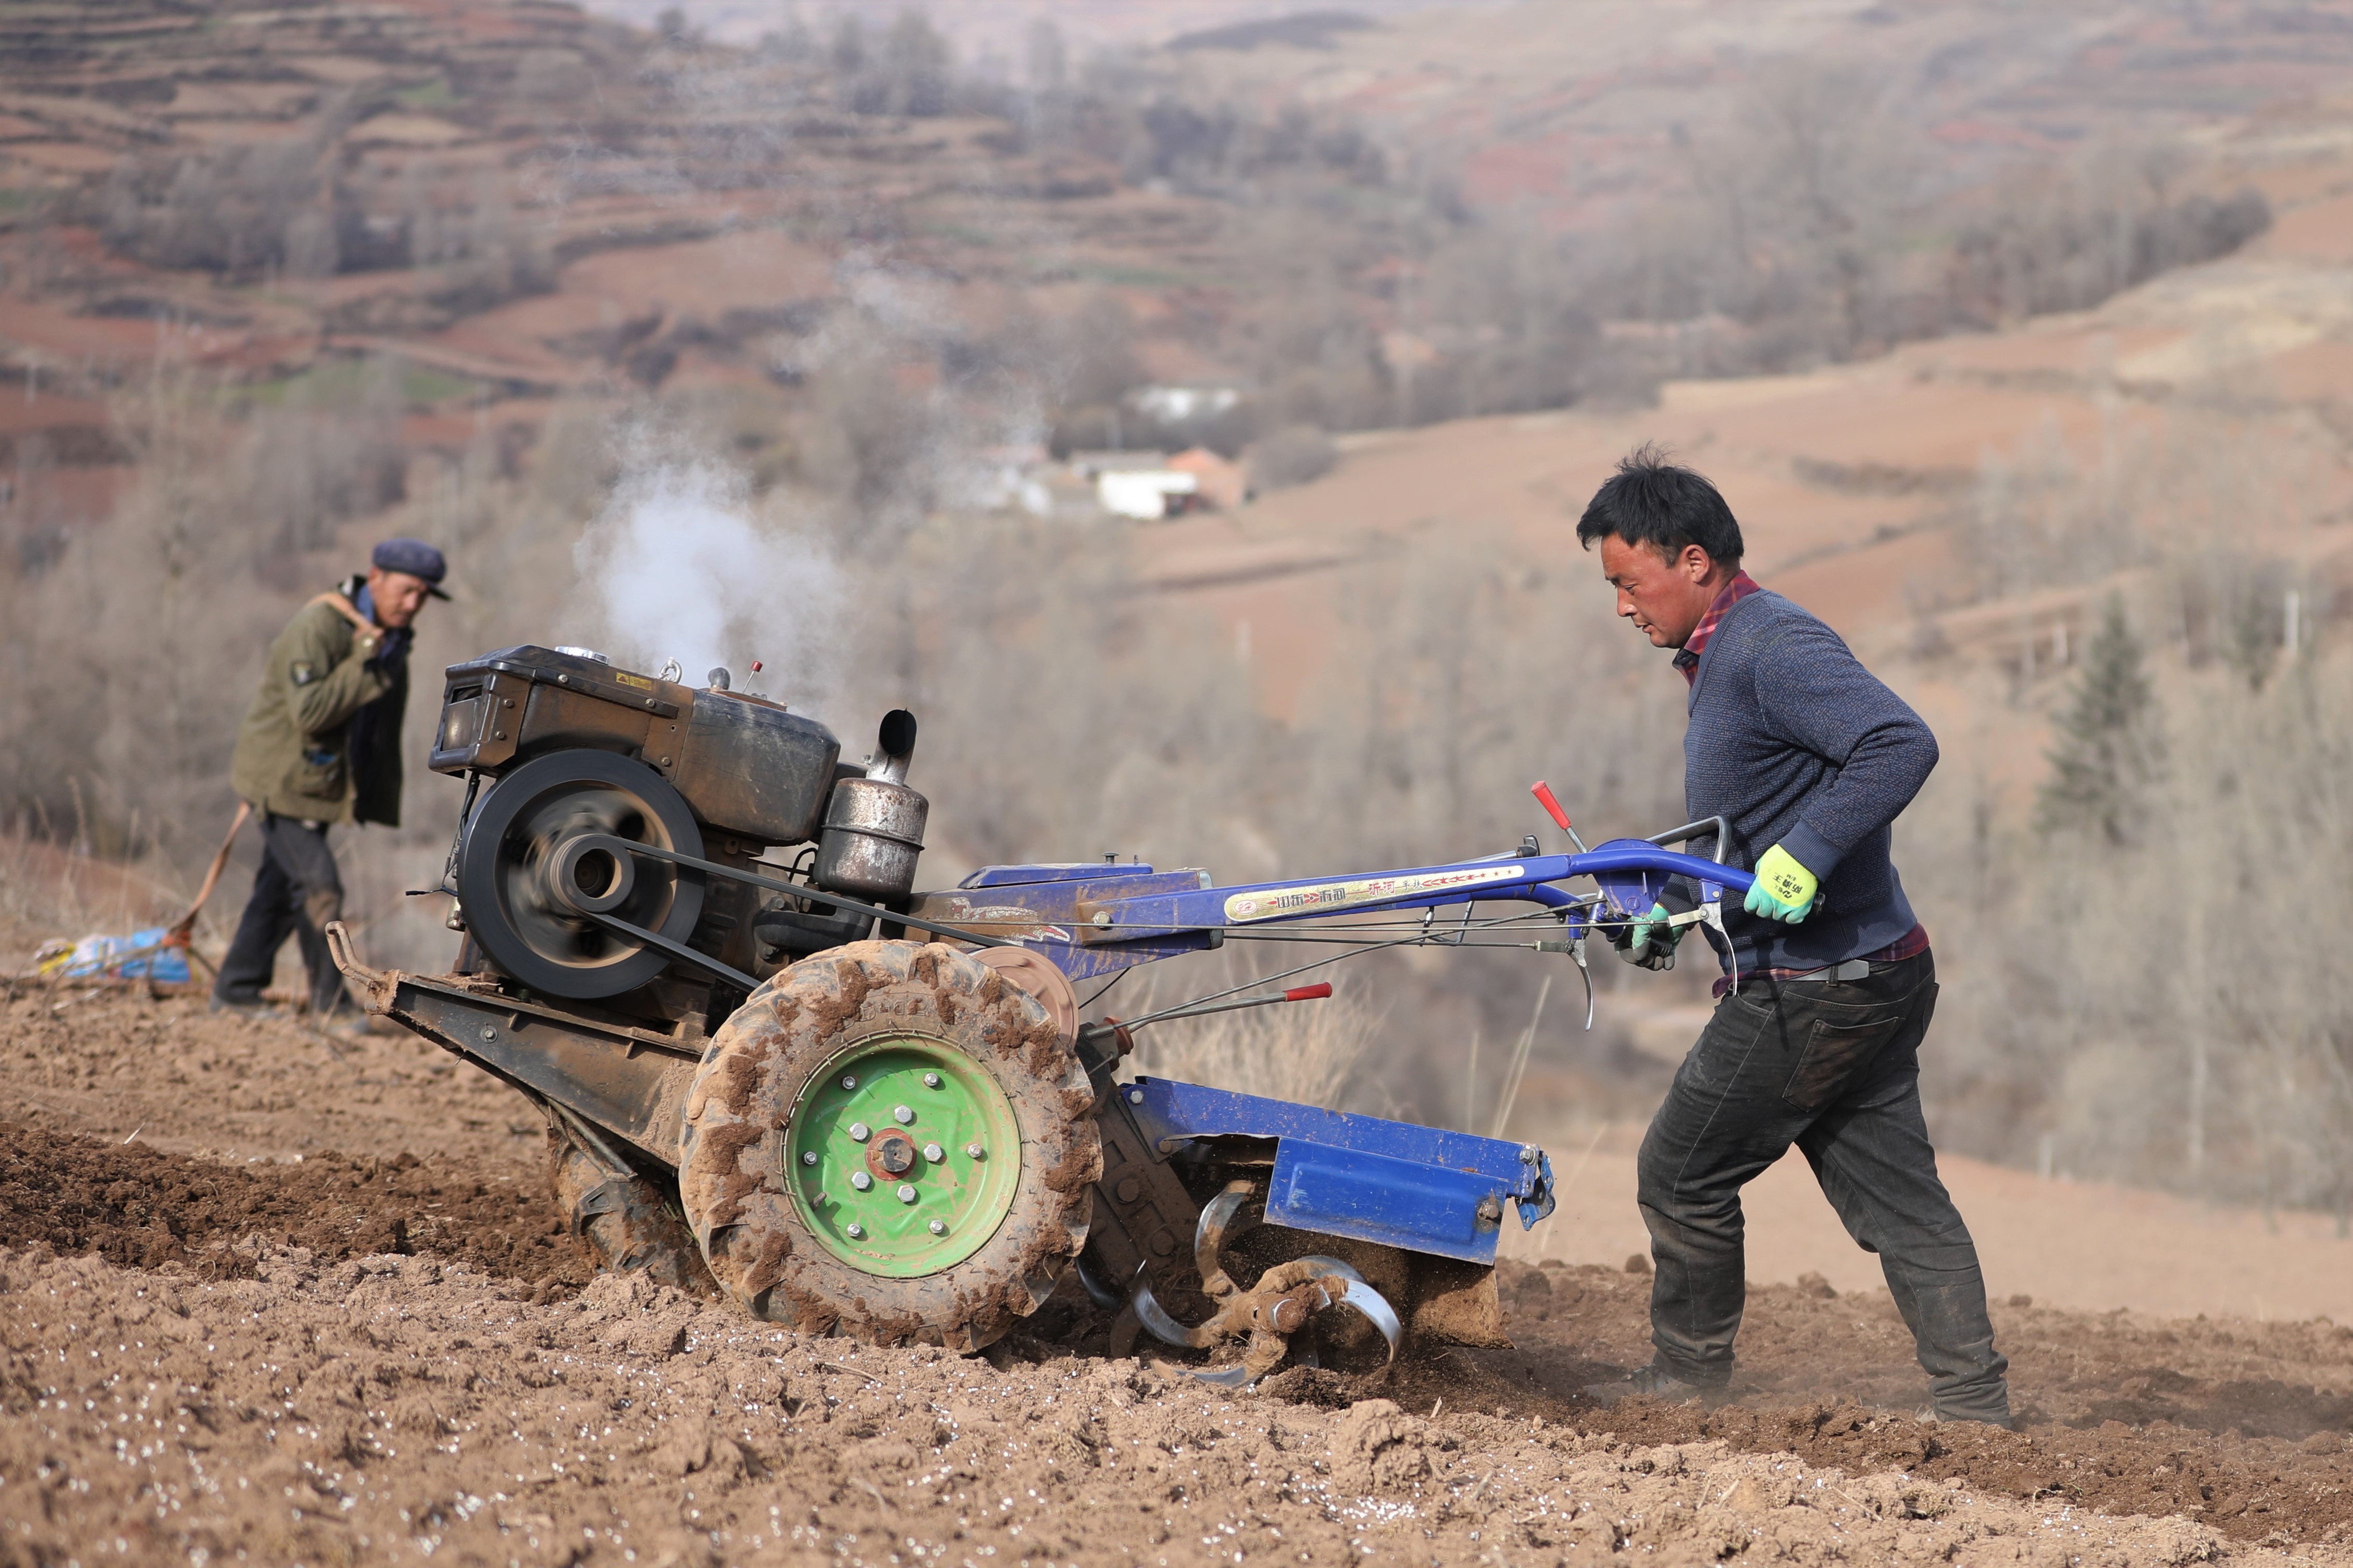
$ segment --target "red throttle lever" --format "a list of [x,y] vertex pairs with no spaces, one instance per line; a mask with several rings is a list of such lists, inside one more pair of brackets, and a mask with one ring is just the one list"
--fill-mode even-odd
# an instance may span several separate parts
[[1560,829],[1568,836],[1580,853],[1587,851],[1586,847],[1572,826],[1570,817],[1546,781],[1538,781],[1532,787],[1531,793]]
[[1330,983],[1313,983],[1277,993],[1229,998],[1230,994],[1213,995],[1128,1020],[1123,1025],[1106,1018],[1103,1027],[1117,1027],[1124,1033],[1165,1021],[1202,1016],[1223,1012],[1293,1002],[1328,998],[1335,993]]

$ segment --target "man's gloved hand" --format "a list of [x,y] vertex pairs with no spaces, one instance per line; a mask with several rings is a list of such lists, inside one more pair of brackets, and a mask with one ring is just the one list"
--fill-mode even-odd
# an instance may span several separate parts
[[1818,897],[1819,884],[1815,876],[1778,844],[1766,851],[1756,865],[1756,881],[1746,895],[1743,906],[1751,914],[1794,924],[1803,921]]
[[1611,943],[1622,959],[1638,966],[1655,971],[1672,970],[1675,960],[1675,948],[1683,933],[1669,923],[1670,913],[1662,904],[1655,903],[1649,914],[1628,921],[1610,935]]

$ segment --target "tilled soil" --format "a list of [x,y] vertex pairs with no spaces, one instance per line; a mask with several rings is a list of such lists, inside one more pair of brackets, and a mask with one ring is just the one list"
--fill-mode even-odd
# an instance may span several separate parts
[[209,1012],[199,996],[148,997],[134,988],[30,988],[12,999],[0,993],[0,1119],[121,1142],[126,1139],[230,1163],[330,1152],[460,1155],[536,1182],[541,1167],[545,1120],[515,1092],[419,1037],[396,1028],[349,1037],[322,1034],[296,1020]]
[[1744,1449],[1786,1448],[1814,1461],[1853,1468],[1889,1466],[2018,1498],[2116,1512],[2186,1512],[2237,1541],[2338,1541],[2353,1535],[2353,1461],[2345,1436],[2353,1424],[2353,1329],[2325,1322],[2169,1321],[2037,1309],[2022,1301],[1995,1308],[1998,1342],[2010,1356],[2019,1432],[1925,1420],[1925,1383],[1899,1314],[1885,1291],[1840,1296],[1816,1279],[1807,1287],[1752,1287],[1731,1403],[1724,1407],[1621,1405],[1601,1415],[1577,1392],[1587,1385],[1648,1358],[1648,1273],[1557,1266],[1506,1269],[1501,1277],[1516,1351],[1451,1352],[1400,1375],[1399,1385],[1589,1426],[1599,1421],[1648,1441],[1720,1440]]
[[[538,1127],[521,1099],[400,1037],[329,1043],[289,1023],[212,1017],[188,1005],[107,996],[59,1012],[44,997],[0,1012],[0,1110],[17,1117],[37,1094],[49,1111],[0,1131],[0,1563],[436,1561],[1026,1564],[1385,1559],[1549,1567],[1623,1553],[1667,1562],[2175,1563],[2287,1560],[2349,1563],[2353,1331],[2325,1322],[2166,1321],[1997,1304],[2023,1426],[2017,1434],[1919,1420],[1925,1382],[1885,1293],[1771,1286],[1754,1291],[1731,1405],[1595,1406],[1578,1389],[1647,1359],[1647,1277],[1613,1268],[1507,1266],[1498,1279],[1518,1350],[1427,1352],[1366,1378],[1296,1368],[1232,1398],[1160,1367],[1100,1355],[1103,1325],[1078,1325],[1077,1352],[1018,1333],[981,1359],[803,1339],[664,1289],[590,1275],[543,1190]],[[340,1123],[366,1129],[365,1157],[322,1142],[304,1097],[344,1091],[359,1078],[374,1091]],[[58,1131],[69,1111],[103,1138]],[[145,1147],[158,1136],[210,1159]]]
[[0,1321],[11,1350],[0,1373],[0,1561],[549,1563],[1160,1564],[1354,1561],[1567,1564],[1625,1554],[1678,1565],[1718,1562],[2176,1564],[2212,1561],[2349,1561],[2334,1547],[2274,1553],[2191,1518],[2118,1519],[1909,1468],[1706,1437],[1658,1441],[1659,1412],[1601,1430],[1450,1404],[1430,1412],[1304,1372],[1238,1399],[1141,1363],[1006,1349],[990,1359],[802,1339],[661,1289],[604,1276],[571,1301],[533,1304],[516,1283],[428,1258],[361,1258],[325,1266],[301,1249],[260,1250],[252,1279],[205,1281],[33,1250],[0,1256]]
[[62,1251],[92,1253],[119,1265],[150,1268],[174,1263],[203,1278],[250,1274],[256,1236],[276,1246],[298,1246],[327,1262],[359,1256],[430,1252],[551,1291],[585,1285],[594,1270],[572,1238],[545,1182],[404,1152],[386,1159],[323,1154],[281,1165],[224,1166],[137,1146],[116,1146],[0,1121],[0,1247],[44,1246]]

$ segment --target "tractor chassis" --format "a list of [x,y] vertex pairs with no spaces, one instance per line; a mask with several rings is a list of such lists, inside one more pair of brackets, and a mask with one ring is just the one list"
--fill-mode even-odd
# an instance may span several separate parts
[[[1285,1342],[1328,1307],[1351,1307],[1359,1353],[1385,1363],[1408,1341],[1507,1345],[1491,1273],[1508,1199],[1530,1220],[1552,1208],[1550,1165],[1538,1149],[1154,1079],[1115,1082],[1102,1056],[1088,1058],[1103,1158],[1085,1248],[1072,1274],[1096,1307],[1112,1315],[1110,1346],[1123,1354],[1145,1336],[1175,1348],[1202,1349],[1247,1337],[1240,1363],[1199,1371],[1214,1382],[1252,1381],[1283,1358]],[[707,1289],[710,1279],[675,1216],[676,1153],[688,1096],[709,1037],[656,1032],[582,1006],[535,1002],[491,976],[416,974],[367,968],[341,928],[330,928],[335,959],[369,1013],[390,1018],[502,1080],[540,1105],[556,1139],[558,1191],[573,1210],[573,1226],[608,1268],[647,1269],[662,1281]],[[1247,1256],[1255,1286],[1244,1292],[1226,1269]]]

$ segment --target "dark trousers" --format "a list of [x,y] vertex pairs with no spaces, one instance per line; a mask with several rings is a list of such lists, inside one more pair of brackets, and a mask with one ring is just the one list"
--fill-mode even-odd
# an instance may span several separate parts
[[1739,1190],[1798,1144],[1828,1198],[1860,1247],[1879,1254],[1890,1292],[1913,1334],[1939,1417],[2010,1423],[2005,1357],[1995,1350],[1978,1259],[1969,1233],[1938,1177],[1920,1105],[1918,1053],[1937,993],[1931,954],[1873,965],[1869,976],[1844,982],[1748,979],[1721,1000],[1651,1124],[1638,1158],[1639,1201],[1656,1261],[1651,1313],[1658,1360],[1677,1377],[1708,1387],[1728,1380],[1745,1301],[1744,1222]]
[[309,980],[310,1007],[317,1014],[349,1008],[341,974],[331,959],[323,930],[342,914],[343,889],[325,826],[265,813],[259,817],[265,854],[230,948],[221,965],[214,993],[216,1001],[247,1005],[258,1002],[273,977],[276,954],[290,931],[297,936]]

